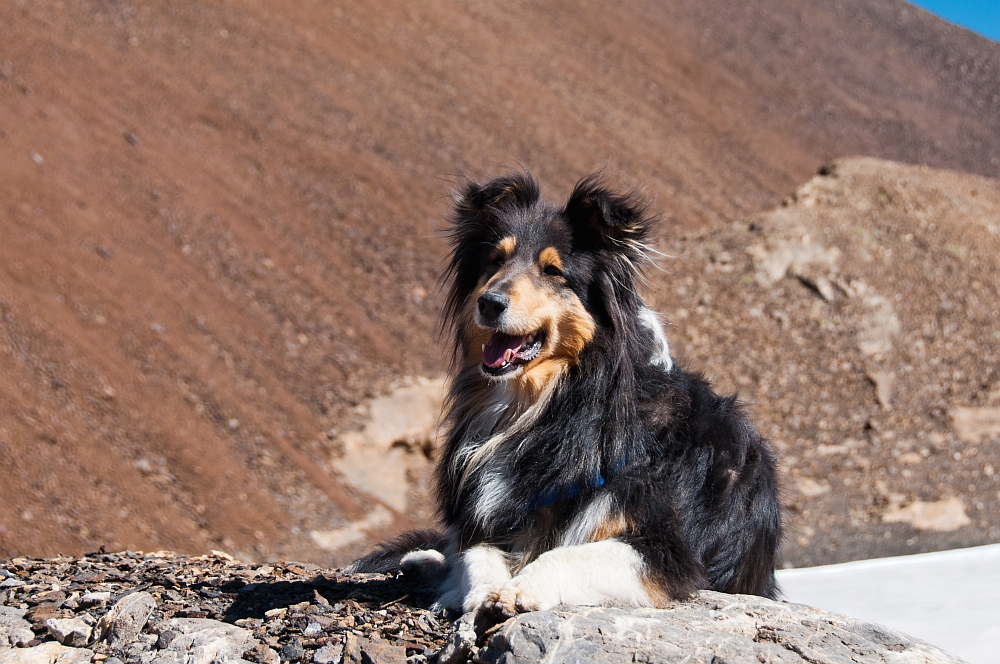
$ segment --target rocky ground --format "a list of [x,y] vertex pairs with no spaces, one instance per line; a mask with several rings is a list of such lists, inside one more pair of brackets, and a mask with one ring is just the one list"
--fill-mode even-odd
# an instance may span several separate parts
[[195,664],[309,662],[317,664],[397,664],[481,662],[570,662],[695,661],[825,663],[829,662],[955,664],[961,660],[891,629],[805,607],[752,597],[706,592],[665,609],[569,608],[526,614],[499,624],[485,616],[437,614],[428,610],[433,594],[426,584],[402,576],[348,575],[299,563],[249,565],[220,552],[192,558],[165,552],[146,554],[127,551],[48,559],[17,558],[0,562],[0,664]]
[[166,552],[148,554],[122,552],[50,559],[17,558],[0,562],[0,662],[33,662],[29,649],[44,645],[50,663],[103,662],[107,664],[232,661],[242,658],[262,664],[286,661],[325,664],[340,663],[346,645],[349,663],[353,651],[375,653],[372,662],[422,662],[436,654],[444,642],[450,621],[426,609],[434,599],[426,586],[380,575],[345,575],[308,564],[290,563],[258,565],[241,563],[224,553],[189,558]]

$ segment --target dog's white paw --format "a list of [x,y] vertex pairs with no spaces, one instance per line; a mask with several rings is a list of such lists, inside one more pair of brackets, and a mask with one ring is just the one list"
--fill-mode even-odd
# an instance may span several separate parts
[[529,576],[520,576],[512,579],[487,597],[482,606],[483,610],[498,616],[509,618],[524,612],[547,610],[559,604],[559,599]]
[[497,595],[502,587],[500,584],[483,584],[469,591],[462,602],[462,608],[465,613],[473,612],[477,612],[484,609],[491,598]]

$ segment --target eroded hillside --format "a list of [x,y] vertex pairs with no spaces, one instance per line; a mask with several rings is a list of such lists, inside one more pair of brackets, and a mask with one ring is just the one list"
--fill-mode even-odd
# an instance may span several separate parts
[[[361,425],[365,403],[405,376],[438,377],[446,364],[434,332],[443,244],[438,236],[455,173],[490,174],[507,164],[528,165],[557,198],[580,176],[608,162],[609,173],[645,187],[665,217],[663,249],[682,242],[681,257],[707,244],[678,238],[719,231],[777,203],[830,156],[868,154],[997,176],[999,47],[895,1],[790,4],[774,0],[744,10],[726,3],[640,3],[621,8],[592,3],[475,5],[439,1],[414,7],[388,3],[6,3],[0,6],[0,238],[0,556],[124,548],[194,551],[221,547],[248,559],[294,558],[327,564],[345,561],[369,544],[363,538],[334,551],[314,537],[370,518],[378,499],[347,482],[337,467],[341,433]],[[690,326],[673,314],[724,301],[723,292],[699,306],[701,271],[684,295],[674,267],[652,275],[654,294],[684,340]],[[377,537],[427,518],[383,504],[365,536]],[[719,344],[696,346],[692,337],[683,356],[714,371]]]

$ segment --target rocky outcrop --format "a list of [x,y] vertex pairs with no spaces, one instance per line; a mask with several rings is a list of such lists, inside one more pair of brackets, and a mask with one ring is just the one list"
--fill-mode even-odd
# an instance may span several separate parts
[[738,664],[783,663],[808,664],[958,664],[963,661],[933,646],[883,626],[865,622],[800,605],[776,602],[757,597],[703,592],[693,599],[662,610],[579,607],[524,614],[512,620],[489,638],[486,647],[477,654],[480,662],[514,664],[543,661],[553,664],[565,662],[691,662]]
[[0,664],[193,664],[310,662],[317,664],[388,662],[403,664],[481,662],[696,662],[713,663],[807,662],[814,664],[942,664],[962,661],[930,645],[884,627],[806,607],[753,597],[706,592],[662,610],[580,607],[525,614],[498,626],[483,616],[443,616],[428,609],[436,593],[423,582],[384,575],[350,575],[296,563],[244,564],[220,552],[198,557],[126,552],[73,558],[0,560],[0,569],[19,582],[0,591]]

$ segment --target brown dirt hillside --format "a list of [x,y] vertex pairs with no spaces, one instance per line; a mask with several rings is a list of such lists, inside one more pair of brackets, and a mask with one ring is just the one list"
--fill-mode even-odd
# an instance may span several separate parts
[[723,391],[740,393],[762,431],[772,439],[781,461],[786,517],[785,563],[797,566],[1000,542],[1000,215],[1000,180],[856,157],[833,162],[772,211],[756,214],[730,227],[675,240],[663,248],[675,256],[661,263],[670,276],[668,284],[648,296],[672,324],[668,331],[682,364],[706,371]]
[[[458,173],[486,174],[519,162],[532,169],[555,195],[601,164],[647,190],[668,219],[667,237],[714,232],[777,203],[830,156],[865,154],[994,176],[1000,173],[1000,47],[897,1],[765,1],[748,8],[714,0],[700,3],[503,3],[332,3],[6,2],[0,10],[0,556],[127,548],[193,551],[222,547],[247,558],[291,557],[331,565],[356,554],[365,543],[330,553],[309,536],[368,516],[374,498],[346,483],[331,463],[336,434],[361,420],[358,403],[386,391],[399,376],[440,374],[445,364],[434,331],[443,243],[435,233],[447,208],[448,183]],[[390,509],[371,534],[378,535],[421,519]],[[669,290],[672,276],[665,272],[653,284]]]

